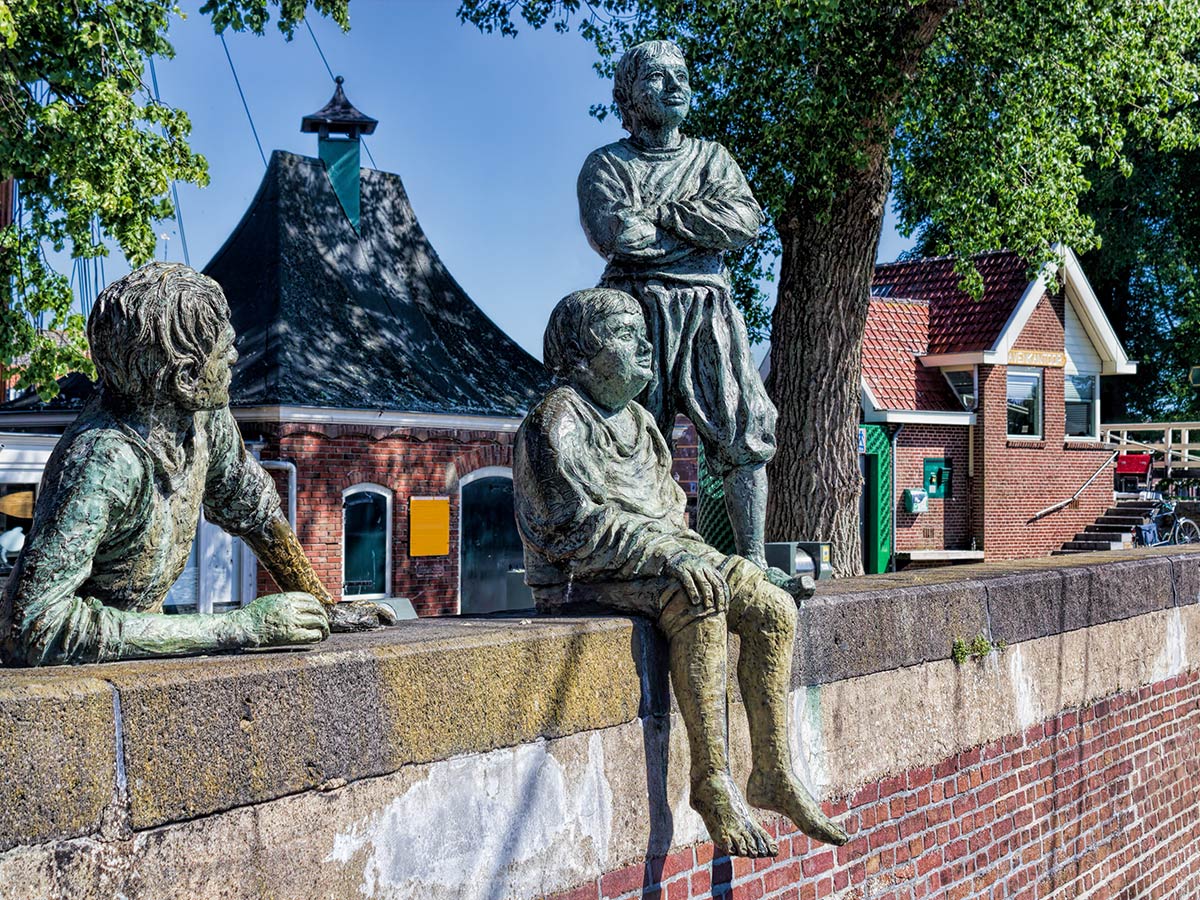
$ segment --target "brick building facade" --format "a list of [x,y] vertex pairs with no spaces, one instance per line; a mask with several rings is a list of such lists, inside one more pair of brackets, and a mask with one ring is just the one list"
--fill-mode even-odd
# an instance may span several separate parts
[[[407,598],[419,615],[441,615],[506,607],[507,569],[521,566],[520,547],[512,517],[512,439],[525,411],[547,385],[546,371],[484,315],[449,274],[419,227],[398,176],[365,168],[354,182],[330,177],[322,160],[276,152],[247,215],[204,271],[223,285],[230,303],[240,357],[235,367],[230,400],[244,437],[262,458],[282,464],[274,470],[282,496],[290,491],[284,471],[294,466],[296,531],[323,582],[335,597]],[[357,223],[348,216],[342,192],[360,191]],[[259,591],[274,589],[265,573],[258,574]],[[483,506],[470,498],[472,490],[483,491]]]
[[[331,595],[386,600],[425,616],[491,611],[509,606],[509,571],[523,562],[512,510],[512,440],[525,412],[549,386],[545,369],[490,321],[451,276],[420,227],[398,175],[359,167],[359,134],[370,134],[376,123],[349,105],[340,83],[329,105],[305,119],[301,130],[318,134],[318,159],[276,150],[246,214],[203,271],[221,285],[229,302],[239,358],[234,366],[229,402],[247,445],[272,473],[302,545]],[[217,611],[276,588],[245,547],[213,526],[201,523],[192,560],[166,603],[180,610]],[[60,432],[95,391],[91,384],[76,375],[50,405],[31,396],[0,406],[0,428]]]
[[[256,435],[262,459],[287,460],[297,467],[297,534],[319,577],[336,599],[343,599],[345,576],[343,565],[343,497],[358,484],[380,485],[391,492],[390,569],[386,578],[386,595],[409,598],[418,615],[455,615],[462,610],[460,590],[462,481],[478,471],[511,473],[513,432],[425,428],[417,429],[380,426],[283,424],[272,428],[243,421],[243,433]],[[410,556],[410,523],[406,501],[412,497],[446,497],[449,502],[449,544],[452,552],[444,556]],[[266,571],[259,569],[258,593],[278,590]],[[288,481],[278,470],[274,474],[281,496],[287,496]]]
[[[890,428],[895,459],[893,547],[901,562],[1039,556],[1054,552],[1101,515],[1112,499],[1112,451],[1099,441],[1099,378],[1135,372],[1095,298],[1074,254],[1065,249],[1062,267],[1048,266],[1031,279],[1025,262],[1010,252],[987,253],[975,259],[985,285],[981,299],[973,299],[960,289],[952,258],[907,261],[877,266],[863,351],[863,420]],[[912,512],[905,491],[926,491],[925,511]],[[945,487],[931,490],[930,474],[939,470]]]

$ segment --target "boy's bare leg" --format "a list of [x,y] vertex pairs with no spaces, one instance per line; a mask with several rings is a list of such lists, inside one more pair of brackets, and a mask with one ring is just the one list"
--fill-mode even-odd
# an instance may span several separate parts
[[768,485],[765,463],[732,469],[723,479],[726,509],[733,534],[737,554],[765,570],[767,566],[765,556],[765,521]]
[[752,768],[745,798],[754,806],[778,812],[790,818],[802,832],[819,841],[840,845],[848,840],[846,833],[823,813],[815,800],[794,775],[788,739],[787,708],[796,622],[795,604],[790,597],[758,576],[740,589],[754,593],[743,609],[736,599],[731,604],[736,631],[742,640],[737,673],[747,715],[751,739]]
[[688,622],[668,639],[671,677],[688,736],[691,760],[691,805],[701,816],[715,845],[722,851],[736,856],[759,857],[776,855],[779,849],[761,826],[734,783],[729,770],[726,731],[727,624],[723,613]]
[[726,510],[733,534],[737,554],[748,560],[766,573],[769,581],[799,600],[814,594],[815,584],[810,575],[791,576],[782,570],[767,565],[765,554],[765,523],[768,483],[765,463],[735,468],[726,475],[723,482]]

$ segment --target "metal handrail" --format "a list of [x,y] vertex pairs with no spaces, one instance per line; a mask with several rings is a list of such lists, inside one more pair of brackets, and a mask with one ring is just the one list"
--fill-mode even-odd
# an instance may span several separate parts
[[1034,521],[1067,506],[1076,501],[1089,486],[1112,462],[1119,455],[1120,451],[1114,451],[1105,461],[1075,493],[1072,497],[1044,509],[1034,514],[1030,521]]

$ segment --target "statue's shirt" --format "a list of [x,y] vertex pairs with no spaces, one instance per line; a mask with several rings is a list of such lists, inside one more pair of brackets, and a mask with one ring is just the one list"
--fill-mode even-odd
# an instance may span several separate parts
[[744,320],[733,299],[723,254],[755,239],[764,218],[737,163],[719,143],[683,138],[679,146],[668,150],[645,149],[626,139],[595,150],[585,161],[577,185],[582,226],[592,246],[609,261],[600,284],[633,294],[642,306],[654,355],[654,377],[641,399],[664,434],[669,434],[678,412],[694,423],[708,460],[718,474],[771,461],[775,451],[776,410],[767,395],[750,350]]
[[652,279],[728,287],[723,257],[725,251],[742,247],[755,238],[764,218],[739,167],[721,144],[684,137],[677,148],[662,150],[642,148],[627,138],[601,148],[588,155],[577,182],[581,221],[590,244],[609,261],[601,283]]
[[[605,414],[572,387],[564,386],[552,390],[528,415],[517,436],[514,465],[517,522],[525,547],[526,581],[535,587],[563,584],[569,580],[593,581],[658,576],[666,563],[685,549],[680,539],[702,540],[685,526],[686,497],[672,476],[672,455],[649,414],[638,403],[630,403],[623,413]],[[632,427],[619,428],[615,416],[629,414]]]
[[192,432],[184,439],[182,460],[172,464],[157,457],[140,436],[96,400],[85,409],[56,445],[43,478],[31,532],[0,604],[0,627],[6,641],[5,660],[15,664],[13,637],[20,631],[25,646],[43,662],[95,656],[95,648],[120,639],[120,617],[113,611],[160,612],[167,592],[186,567],[202,505],[207,519],[236,536],[263,527],[281,506],[272,479],[246,451],[230,409],[196,413]]

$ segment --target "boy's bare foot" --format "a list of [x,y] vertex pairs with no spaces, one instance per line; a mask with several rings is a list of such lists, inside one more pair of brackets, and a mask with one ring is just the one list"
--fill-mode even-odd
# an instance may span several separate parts
[[748,802],[756,807],[780,813],[786,816],[804,833],[815,840],[840,846],[847,842],[848,836],[843,829],[824,815],[816,801],[791,773],[767,774],[754,771],[750,778],[746,794]]
[[701,816],[718,851],[734,856],[753,857],[777,856],[778,847],[765,830],[756,822],[753,814],[727,773],[719,773],[692,784],[690,801],[692,806]]

